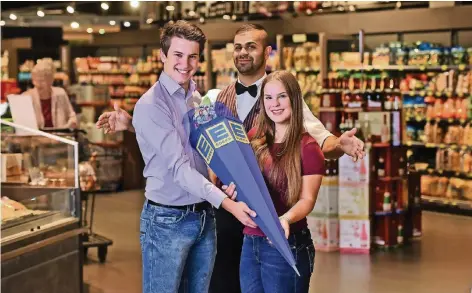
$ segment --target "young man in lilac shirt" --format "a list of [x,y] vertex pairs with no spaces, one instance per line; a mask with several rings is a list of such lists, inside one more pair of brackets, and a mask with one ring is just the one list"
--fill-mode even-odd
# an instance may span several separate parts
[[208,293],[209,285],[216,254],[216,227],[213,207],[223,208],[231,213],[243,224],[256,227],[250,216],[257,216],[242,202],[236,202],[230,199],[207,179],[207,169],[205,163],[191,147],[189,140],[188,123],[188,112],[193,104],[195,84],[191,79],[196,71],[206,38],[200,28],[183,21],[177,21],[164,27],[161,34],[161,57],[164,64],[164,69],[157,83],[142,96],[135,106],[132,124],[135,130],[137,141],[145,163],[144,174],[146,181],[145,201],[141,216],[140,237],[143,265],[143,293],[164,293],[187,292]]

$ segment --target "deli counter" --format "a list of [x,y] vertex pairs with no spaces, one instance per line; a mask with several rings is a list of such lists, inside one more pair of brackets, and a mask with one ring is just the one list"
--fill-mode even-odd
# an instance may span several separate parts
[[78,144],[72,138],[57,136],[2,120],[1,149],[1,258],[1,291],[20,293],[46,293],[59,292],[82,293],[82,276],[83,256],[80,237],[86,230],[81,227],[81,208],[78,169]]

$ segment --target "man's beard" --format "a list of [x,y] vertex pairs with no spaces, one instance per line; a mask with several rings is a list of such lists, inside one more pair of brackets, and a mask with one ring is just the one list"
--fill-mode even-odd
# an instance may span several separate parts
[[261,57],[260,62],[256,63],[255,63],[253,58],[250,58],[251,62],[243,65],[239,64],[238,59],[236,59],[236,62],[234,62],[239,74],[248,75],[254,74],[255,73],[261,69],[261,67],[265,65],[263,60]]

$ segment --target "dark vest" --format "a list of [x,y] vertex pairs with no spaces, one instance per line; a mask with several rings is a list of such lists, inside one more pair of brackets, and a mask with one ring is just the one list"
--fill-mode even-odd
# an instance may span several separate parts
[[[234,117],[236,117],[239,119],[237,112],[236,105],[236,99],[235,82],[228,86],[220,92],[217,98],[217,102],[220,102],[227,106],[232,113]],[[249,132],[250,129],[254,127],[257,122],[257,119],[259,115],[260,109],[260,105],[258,100],[243,122],[246,132]]]

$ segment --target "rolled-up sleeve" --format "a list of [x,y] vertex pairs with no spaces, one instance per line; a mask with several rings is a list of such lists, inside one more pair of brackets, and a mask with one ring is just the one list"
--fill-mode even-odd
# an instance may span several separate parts
[[159,161],[162,168],[167,168],[172,175],[174,182],[186,191],[193,195],[203,199],[209,202],[214,206],[218,208],[226,197],[224,193],[209,181],[195,169],[191,167],[189,158],[182,147],[182,142],[174,123],[172,116],[163,102],[158,101],[157,104],[144,104],[136,103],[133,116],[133,125],[136,131],[138,144],[147,144],[155,153],[146,155],[151,156],[156,156]]
[[329,136],[333,136],[333,134],[328,131],[318,118],[317,119],[303,100],[303,111],[304,125],[307,131],[317,142],[320,147],[322,147],[324,142]]

